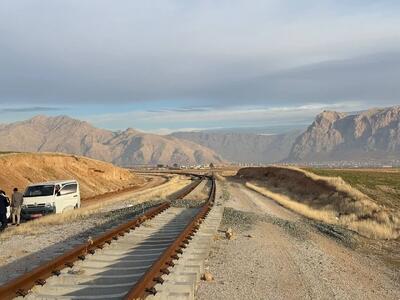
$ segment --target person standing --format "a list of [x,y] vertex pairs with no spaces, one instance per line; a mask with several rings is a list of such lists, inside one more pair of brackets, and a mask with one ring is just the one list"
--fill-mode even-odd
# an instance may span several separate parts
[[13,191],[11,203],[12,218],[12,222],[14,226],[16,224],[18,227],[20,223],[21,206],[22,208],[23,200],[23,195],[18,190],[18,188],[14,188]]
[[9,205],[9,201],[4,191],[0,190],[0,221],[1,225],[0,228],[0,232],[4,230],[7,226],[7,208]]

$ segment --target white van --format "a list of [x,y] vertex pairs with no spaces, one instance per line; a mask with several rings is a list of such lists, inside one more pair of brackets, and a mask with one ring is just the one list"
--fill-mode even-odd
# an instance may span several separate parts
[[10,206],[8,206],[6,212],[6,216],[7,220],[10,220],[11,216],[11,210]]
[[26,189],[23,198],[23,202],[21,214],[24,219],[30,219],[53,213],[60,213],[80,207],[80,196],[79,183],[75,180],[60,180],[29,185]]

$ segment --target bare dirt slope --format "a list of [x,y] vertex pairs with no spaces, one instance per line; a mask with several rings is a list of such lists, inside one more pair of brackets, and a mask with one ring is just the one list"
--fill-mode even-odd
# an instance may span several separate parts
[[23,191],[28,184],[60,179],[75,179],[79,181],[81,190],[81,197],[86,198],[109,192],[142,185],[145,182],[143,178],[125,169],[117,167],[111,164],[83,157],[70,155],[46,153],[42,154],[24,154],[8,154],[0,156],[0,188],[10,194],[14,186]]
[[383,239],[396,239],[400,237],[400,215],[397,210],[388,208],[380,205],[369,197],[351,186],[339,177],[323,177],[297,168],[275,167],[267,167],[263,168],[245,168],[238,171],[237,177],[252,182],[249,186],[267,196],[272,198],[284,206],[308,217],[314,219],[332,224],[340,225],[355,231],[367,237]]
[[221,231],[233,226],[234,232],[234,240],[227,240],[221,232],[220,239],[215,242],[208,264],[209,270],[214,277],[214,282],[202,282],[198,291],[197,299],[400,299],[399,271],[387,267],[377,258],[365,255],[354,249],[349,242],[341,241],[323,233],[305,219],[279,205],[274,201],[246,188],[243,184],[228,182],[220,184],[220,197],[227,199]]

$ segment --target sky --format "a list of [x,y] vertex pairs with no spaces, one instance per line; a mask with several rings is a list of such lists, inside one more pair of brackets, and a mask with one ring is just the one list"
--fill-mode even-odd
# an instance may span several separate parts
[[358,111],[373,107],[400,105],[400,1],[392,0],[228,0],[214,1],[172,0],[168,1],[102,0],[1,0],[0,5],[0,122],[5,123],[22,120],[38,114],[53,115],[66,115],[88,121],[99,127],[117,130],[129,127],[151,132],[168,133],[172,131],[246,127],[281,126],[291,125],[306,126],[321,110]]

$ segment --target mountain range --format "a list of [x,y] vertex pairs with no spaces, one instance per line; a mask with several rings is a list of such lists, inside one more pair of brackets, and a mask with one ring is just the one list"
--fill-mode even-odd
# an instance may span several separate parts
[[0,125],[0,151],[41,152],[60,152],[87,156],[123,166],[131,166],[145,164],[192,165],[213,163],[218,164],[229,162],[239,163],[314,162],[349,160],[386,159],[400,159],[400,105],[391,108],[376,109],[355,113],[343,113],[331,111],[325,111],[318,115],[313,123],[304,131],[294,130],[284,133],[269,135],[247,132],[210,131],[192,132],[178,132],[168,135],[160,135],[145,133],[129,128],[123,131],[113,131],[97,128],[86,122],[63,116],[50,117],[41,115],[25,121]]
[[400,106],[380,109],[372,109],[363,112],[352,114],[341,113],[332,111],[325,111],[317,116],[315,120],[304,133],[299,136],[294,143],[287,160],[295,162],[320,161],[360,160],[373,159],[400,159]]
[[287,133],[279,134],[256,134],[252,133],[216,132],[181,132],[173,133],[172,136],[191,141],[209,148],[213,150],[227,160],[236,163],[270,163],[282,161],[288,156],[292,146],[297,137],[301,134],[301,130],[292,130]]
[[224,161],[220,156],[210,149],[186,140],[182,140],[174,137],[143,133],[130,128],[124,131],[116,132],[97,128],[84,121],[73,119],[66,116],[49,117],[45,116],[37,116],[26,121],[12,123],[7,125],[0,125],[0,151],[40,152],[58,152],[82,155],[124,166],[131,166],[141,164],[174,164],[189,165],[214,163],[220,163]]

